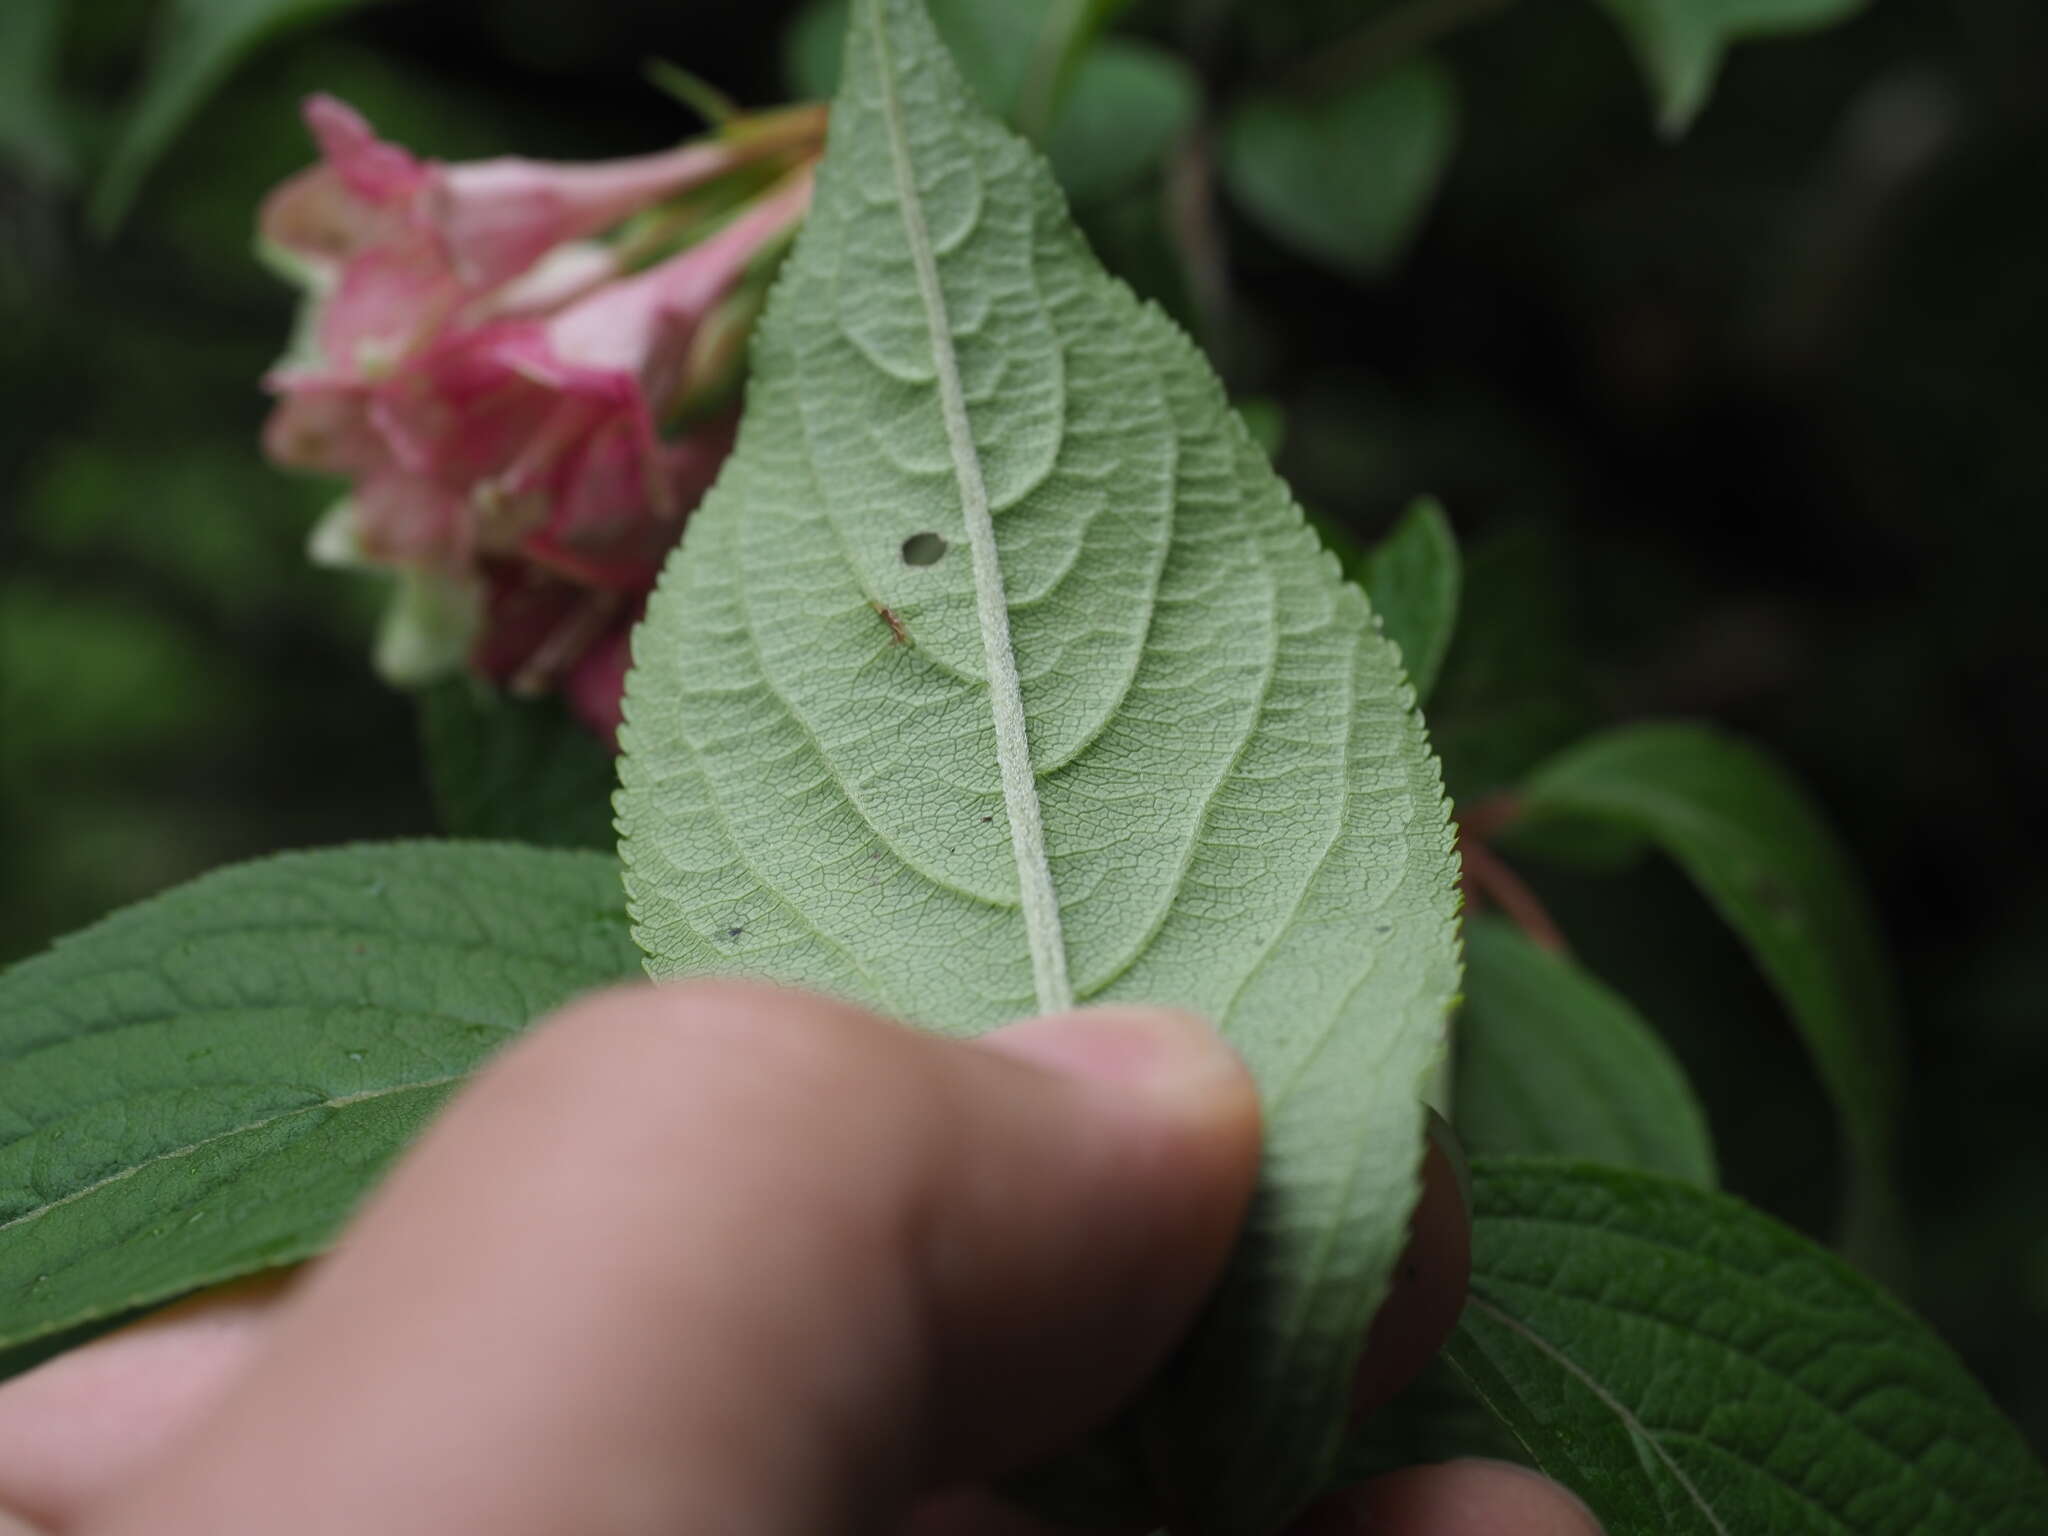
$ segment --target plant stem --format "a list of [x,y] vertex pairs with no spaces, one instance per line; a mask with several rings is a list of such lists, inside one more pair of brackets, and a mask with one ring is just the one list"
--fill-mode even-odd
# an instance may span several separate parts
[[1216,212],[1213,130],[1205,118],[1196,122],[1168,160],[1164,192],[1168,238],[1179,256],[1204,346],[1214,367],[1228,380],[1231,375],[1228,340],[1230,316],[1229,256],[1224,231]]
[[1478,839],[1462,834],[1459,845],[1465,887],[1472,906],[1478,908],[1482,900],[1491,902],[1538,946],[1555,954],[1569,954],[1569,944],[1537,896],[1510,867]]
[[1520,818],[1523,809],[1520,797],[1509,791],[1499,791],[1477,800],[1469,807],[1460,807],[1456,818],[1463,836],[1476,841],[1489,841]]

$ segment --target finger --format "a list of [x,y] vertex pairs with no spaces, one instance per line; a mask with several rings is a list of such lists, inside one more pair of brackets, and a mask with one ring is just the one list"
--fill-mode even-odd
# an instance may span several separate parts
[[[1410,1221],[1409,1239],[1380,1312],[1376,1316],[1354,1381],[1353,1418],[1362,1420],[1391,1400],[1434,1358],[1457,1324],[1468,1291],[1471,1255],[1468,1182],[1464,1154],[1450,1125],[1432,1112],[1429,1122],[1420,1198]],[[927,1501],[902,1530],[903,1536],[1072,1536],[980,1489],[964,1489]],[[1407,1536],[1407,1526],[1391,1525],[1363,1527]],[[1352,1519],[1346,1505],[1337,1504],[1340,1520]],[[1432,1476],[1421,1481],[1424,1494],[1438,1481]],[[1491,1475],[1482,1469],[1476,1481],[1487,1484]],[[1450,1492],[1457,1495],[1462,1479],[1453,1479]],[[1402,1493],[1398,1483],[1380,1495]]]
[[65,1353],[0,1387],[0,1508],[60,1530],[68,1527],[83,1509],[138,1474],[172,1439],[218,1402],[256,1348],[287,1279],[271,1274],[204,1293],[81,1348]]
[[[1409,1241],[1396,1270],[1387,1300],[1375,1318],[1355,1379],[1353,1416],[1362,1420],[1397,1395],[1433,1359],[1457,1323],[1468,1289],[1471,1257],[1468,1182],[1463,1152],[1448,1122],[1431,1113],[1420,1197],[1410,1223]],[[979,1489],[964,1489],[926,1502],[903,1530],[903,1536],[1071,1536]],[[1364,1528],[1408,1536],[1405,1525],[1368,1526]],[[1351,1518],[1342,1503],[1336,1506],[1342,1520]],[[1425,1492],[1435,1482],[1425,1478]]]
[[1289,1536],[1483,1536],[1602,1536],[1601,1526],[1588,1509],[1566,1489],[1536,1473],[1509,1463],[1479,1459],[1402,1469],[1325,1501],[1294,1527]]
[[273,1340],[198,1433],[86,1525],[95,1536],[491,1532],[495,1535],[867,1528],[934,1483],[1005,1469],[1104,1416],[1165,1356],[1220,1268],[1250,1192],[1257,1155],[1257,1096],[1240,1063],[1204,1027],[1177,1015],[1142,1010],[1035,1021],[971,1047],[908,1031],[841,1004],[751,985],[617,991],[586,1002],[515,1049],[450,1107],[279,1321]]
[[1466,1300],[1471,1264],[1469,1197],[1463,1154],[1449,1125],[1432,1111],[1422,1177],[1422,1192],[1410,1223],[1409,1240],[1393,1276],[1388,1295],[1371,1325],[1354,1384],[1353,1419],[1369,1417],[1408,1385],[1439,1352],[1458,1322]]

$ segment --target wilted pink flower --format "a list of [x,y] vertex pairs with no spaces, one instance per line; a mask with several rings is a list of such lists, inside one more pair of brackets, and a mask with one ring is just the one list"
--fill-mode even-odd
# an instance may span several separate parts
[[[588,238],[660,199],[704,184],[789,145],[789,133],[766,132],[688,145],[665,153],[592,164],[558,164],[509,157],[454,165],[418,160],[402,147],[380,140],[359,113],[331,96],[310,97],[303,110],[324,159],[275,189],[263,204],[258,227],[269,244],[303,262],[331,286],[315,322],[322,372],[347,376],[381,373],[449,318],[450,310],[499,289],[559,247]],[[599,248],[584,247],[586,282],[608,277]]]
[[574,713],[607,741],[614,738],[620,719],[620,704],[629,657],[630,631],[645,609],[645,593],[627,599],[617,593],[594,592],[532,567],[494,562],[487,571],[486,622],[470,662],[479,676],[517,691],[531,691],[533,677],[557,683]]
[[[621,272],[619,251],[587,238],[665,197],[776,150],[816,148],[787,127],[663,154],[581,167],[505,159],[452,167],[418,161],[329,97],[306,108],[325,159],[274,191],[263,210],[263,232],[313,272],[312,353],[275,370],[265,382],[281,399],[265,429],[265,449],[277,463],[350,477],[354,491],[322,541],[366,562],[423,574],[478,615],[472,670],[525,692],[563,685],[579,713],[610,734],[623,675],[625,636],[685,518],[713,480],[732,442],[730,411],[670,438],[662,426],[708,366],[731,367],[730,336],[707,324],[732,297],[758,255],[792,230],[809,198],[809,170],[800,164],[720,228],[642,271]],[[385,652],[416,662],[423,651],[400,645]]]

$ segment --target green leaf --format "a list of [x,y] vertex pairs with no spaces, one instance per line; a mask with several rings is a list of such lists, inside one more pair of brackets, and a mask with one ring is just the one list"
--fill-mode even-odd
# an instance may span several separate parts
[[1393,532],[1372,551],[1366,563],[1364,584],[1385,632],[1398,645],[1419,702],[1427,702],[1456,628],[1462,577],[1460,558],[1455,536],[1439,502],[1427,497],[1416,500]]
[[0,1351],[320,1250],[385,1167],[468,1072],[533,1018],[576,994],[635,971],[611,857],[486,844],[368,844],[234,866],[119,913],[0,976]]
[[1216,1531],[1264,1531],[1319,1490],[1338,1441],[1355,1353],[1401,1245],[1421,1148],[1420,1087],[1437,1054],[1457,973],[1452,862],[1439,779],[1392,648],[1315,540],[1189,340],[1102,271],[1072,228],[1039,157],[973,106],[915,0],[862,0],[813,209],[761,322],[741,441],[669,566],[634,645],[620,802],[630,904],[654,974],[745,973],[825,989],[946,1032],[970,1033],[1076,1000],[1140,999],[1185,1005],[1218,1020],[1259,1074],[1269,1115],[1265,1187],[1234,1271],[1148,1412],[1177,1501]]
[[1576,640],[1575,563],[1563,537],[1545,524],[1529,522],[1507,527],[1464,548],[1459,621],[1430,703],[1431,736],[1456,800],[1462,805],[1519,781],[1531,767],[1575,740],[1589,727],[1588,665]]
[[1813,30],[1834,24],[1861,10],[1868,0],[1600,0],[1626,36],[1657,101],[1659,128],[1670,137],[1684,133],[1704,106],[1729,45],[1745,39]]
[[840,77],[844,37],[851,12],[851,0],[806,0],[787,23],[782,40],[782,70],[792,94],[805,99],[827,99],[837,92]]
[[[960,71],[988,111],[1018,121],[1044,149],[1070,199],[1095,202],[1114,195],[1160,162],[1194,117],[1201,91],[1192,71],[1174,54],[1140,41],[1095,36],[1120,6],[1092,0],[931,0],[931,18]],[[849,0],[816,0],[797,16],[786,38],[787,70],[800,94],[828,97],[838,89],[841,49],[850,11]]]
[[[1005,118],[1012,112],[1055,7],[1067,4],[1064,0],[930,0],[929,15],[961,75],[989,111]],[[803,94],[821,98],[836,95],[840,89],[844,48],[855,0],[810,0],[791,25],[786,41],[787,63],[794,83]]]
[[457,837],[510,839],[548,846],[610,848],[615,838],[610,804],[616,776],[613,755],[555,699],[519,700],[457,677],[419,694],[421,732],[434,794],[445,831]]
[[49,181],[68,181],[74,169],[75,154],[59,83],[63,12],[62,0],[11,0],[0,8],[0,156]]
[[[1130,4],[1130,0],[1052,0],[1044,6],[1038,34],[1012,110],[1012,120],[1019,130],[1035,140],[1044,140],[1076,72],[1105,27]],[[1004,8],[1016,9],[1016,0],[999,0]]]
[[1539,825],[1546,818],[1584,818],[1653,840],[1681,865],[1747,945],[1783,999],[1842,1118],[1853,1174],[1849,1238],[1853,1251],[1879,1258],[1892,1219],[1888,1191],[1899,1090],[1901,1053],[1890,972],[1872,913],[1851,862],[1816,807],[1781,768],[1753,747],[1706,726],[1674,723],[1630,726],[1591,738],[1537,767],[1522,788],[1523,815]]
[[1736,1536],[1761,1531],[1976,1536],[2042,1532],[2048,1485],[2028,1448],[1944,1345],[1877,1286],[1797,1235],[1731,1198],[1645,1175],[1572,1163],[1514,1159],[1474,1164],[1474,1264],[1470,1302],[1447,1355],[1547,1472],[1583,1497],[1609,1531]]
[[1251,96],[1234,105],[1224,124],[1221,164],[1225,180],[1236,199],[1276,237],[1306,255],[1362,278],[1382,275],[1396,263],[1421,220],[1455,148],[1458,101],[1451,76],[1431,59],[1420,57],[1375,72],[1336,90],[1301,97],[1272,93]]
[[119,225],[144,178],[195,112],[245,57],[271,38],[365,2],[361,0],[171,0],[163,29],[152,55],[139,98],[123,126],[93,195],[92,217],[103,233]]
[[1476,1457],[1523,1463],[1528,1457],[1512,1433],[1440,1354],[1383,1409],[1350,1426],[1335,1483],[1346,1488],[1416,1465]]
[[1705,1118],[1676,1059],[1626,1002],[1569,960],[1544,950],[1502,919],[1481,917],[1466,922],[1466,1002],[1457,1024],[1459,1066],[1454,1101],[1459,1134],[1476,1155],[1533,1154],[1567,1156],[1667,1175],[1710,1187],[1715,1183],[1714,1156]]
[[1144,43],[1113,38],[1100,42],[1079,61],[1044,146],[1062,187],[1074,202],[1098,202],[1121,192],[1163,162],[1195,117],[1201,91],[1192,71],[1172,53]]

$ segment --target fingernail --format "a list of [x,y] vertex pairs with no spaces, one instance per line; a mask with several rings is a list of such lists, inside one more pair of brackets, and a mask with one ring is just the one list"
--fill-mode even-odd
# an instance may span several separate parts
[[1140,1096],[1182,1115],[1200,1116],[1239,1111],[1256,1092],[1241,1057],[1211,1026],[1196,1016],[1169,1009],[1117,1007],[1030,1019],[983,1037],[983,1045],[1007,1055],[1113,1090],[1121,1097]]

